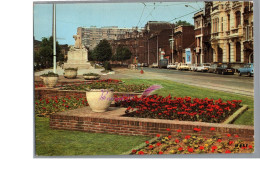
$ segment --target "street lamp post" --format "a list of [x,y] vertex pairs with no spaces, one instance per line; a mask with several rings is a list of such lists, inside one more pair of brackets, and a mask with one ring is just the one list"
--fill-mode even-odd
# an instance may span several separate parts
[[56,69],[56,6],[57,5],[53,4],[53,71],[55,74],[57,70]]

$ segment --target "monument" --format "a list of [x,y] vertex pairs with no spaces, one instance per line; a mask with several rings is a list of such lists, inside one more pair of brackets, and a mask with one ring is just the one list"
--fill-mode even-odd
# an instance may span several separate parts
[[74,40],[75,38],[75,42],[74,46],[71,46],[69,51],[68,52],[68,59],[66,63],[64,63],[64,68],[73,68],[84,69],[88,69],[93,68],[89,62],[88,61],[88,50],[82,45],[80,37],[82,36],[78,35],[73,35]]

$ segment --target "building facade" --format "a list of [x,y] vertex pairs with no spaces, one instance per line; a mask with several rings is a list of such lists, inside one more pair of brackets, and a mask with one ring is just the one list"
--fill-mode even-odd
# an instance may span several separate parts
[[210,15],[211,19],[211,45],[213,49],[213,62],[236,63],[244,63],[253,62],[253,2],[231,1],[213,1]]
[[94,26],[90,27],[78,27],[77,30],[77,35],[80,35],[81,37],[81,43],[87,48],[91,50],[93,50],[101,40],[105,39],[108,40],[115,40],[119,39],[120,36],[125,34],[127,32],[132,32],[137,29],[135,28],[118,28],[117,26],[105,27],[98,28]]

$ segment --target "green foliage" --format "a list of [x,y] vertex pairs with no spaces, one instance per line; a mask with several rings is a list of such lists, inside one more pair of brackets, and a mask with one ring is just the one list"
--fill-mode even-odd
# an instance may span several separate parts
[[88,57],[89,61],[96,61],[97,59],[96,50],[89,50],[88,53]]
[[104,61],[104,67],[106,71],[111,71],[112,69],[110,62],[106,61],[105,63]]
[[49,72],[44,74],[40,75],[43,77],[59,77],[59,75],[53,72]]
[[104,62],[105,61],[109,61],[111,59],[112,55],[112,48],[108,41],[104,39],[105,40],[101,40],[100,42],[95,48],[93,52],[95,54],[91,54],[95,60],[96,59],[98,61]]
[[[38,52],[35,52],[34,59],[34,61],[41,64],[41,67],[46,68],[52,67],[53,65],[53,38],[52,36],[48,38],[43,37],[41,42],[40,47]],[[57,41],[56,43],[56,51],[57,61],[60,61],[65,60],[64,57],[64,56],[61,52],[61,48]]]
[[132,54],[130,50],[126,47],[124,47],[120,45],[119,45],[116,50],[116,54],[114,56],[115,59],[119,61],[123,61],[131,58]]
[[175,27],[182,25],[185,26],[193,26],[193,25],[186,21],[178,20],[180,21],[176,21],[175,23]]
[[85,73],[87,74],[83,74],[83,76],[99,76],[99,74],[93,73]]
[[65,68],[65,70],[72,70],[77,71],[79,69],[70,67],[69,68]]

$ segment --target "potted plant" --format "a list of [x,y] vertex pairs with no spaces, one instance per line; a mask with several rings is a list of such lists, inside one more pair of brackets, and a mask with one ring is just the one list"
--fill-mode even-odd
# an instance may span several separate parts
[[59,75],[55,73],[51,72],[46,73],[48,74],[43,74],[40,76],[44,83],[46,87],[50,88],[54,88],[56,85],[58,81]]
[[114,98],[114,91],[115,90],[104,87],[97,86],[99,87],[92,86],[91,89],[87,89],[86,94],[87,100],[90,107],[93,112],[106,112]]
[[77,77],[77,70],[79,69],[75,68],[65,68],[64,73],[64,77],[69,79],[73,79]]
[[100,75],[95,73],[86,73],[88,74],[83,74],[84,79],[87,80],[96,80],[100,78]]

